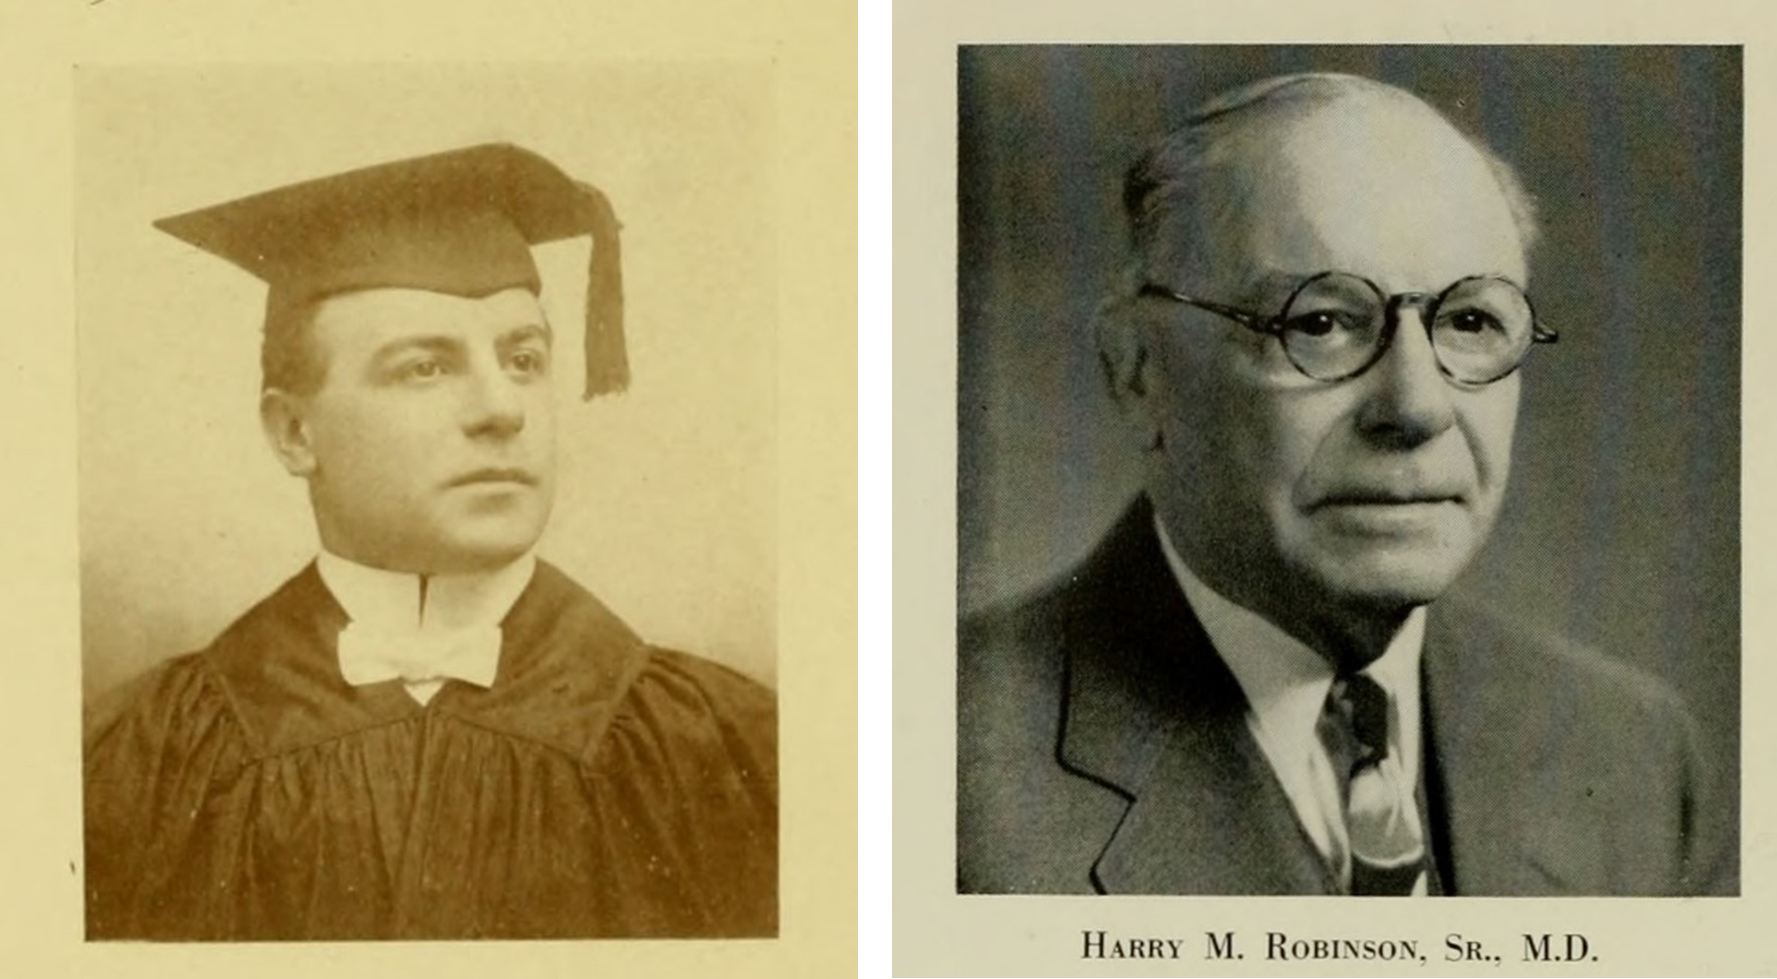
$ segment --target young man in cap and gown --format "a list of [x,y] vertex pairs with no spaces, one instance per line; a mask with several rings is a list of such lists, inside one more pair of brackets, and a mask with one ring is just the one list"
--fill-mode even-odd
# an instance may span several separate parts
[[775,935],[777,924],[776,714],[770,691],[705,659],[648,645],[591,594],[534,554],[553,501],[552,329],[540,308],[532,245],[589,234],[593,240],[585,342],[588,398],[627,386],[617,221],[604,195],[517,146],[485,145],[333,175],[157,222],[158,227],[267,281],[261,420],[284,467],[307,481],[321,546],[318,558],[223,631],[210,646],[151,670],[90,731],[86,756],[87,936],[192,940]]

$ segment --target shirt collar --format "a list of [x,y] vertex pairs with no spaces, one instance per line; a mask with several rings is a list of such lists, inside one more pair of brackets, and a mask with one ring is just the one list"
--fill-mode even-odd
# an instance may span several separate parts
[[[1239,683],[1255,720],[1281,744],[1308,751],[1317,743],[1316,725],[1336,671],[1326,659],[1262,616],[1223,597],[1194,575],[1179,556],[1156,512],[1155,529],[1168,564],[1210,640]],[[1420,703],[1418,678],[1425,633],[1425,608],[1415,607],[1379,658],[1363,670],[1388,692],[1397,712],[1390,729],[1408,776],[1417,775]]]
[[359,564],[322,549],[315,563],[323,582],[352,622],[385,629],[452,630],[499,625],[531,580],[538,562],[532,552],[494,571],[463,574],[418,575],[375,568]]

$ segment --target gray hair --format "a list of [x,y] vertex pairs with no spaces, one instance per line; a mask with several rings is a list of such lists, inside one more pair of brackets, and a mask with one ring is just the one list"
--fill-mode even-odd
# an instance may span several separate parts
[[1238,181],[1226,179],[1230,170],[1249,163],[1259,140],[1272,131],[1271,122],[1300,118],[1328,105],[1354,100],[1410,105],[1445,122],[1477,152],[1500,186],[1526,252],[1539,235],[1534,204],[1511,167],[1473,136],[1461,130],[1417,96],[1396,87],[1358,76],[1324,73],[1302,73],[1268,78],[1221,93],[1204,104],[1179,128],[1157,143],[1126,175],[1123,198],[1131,238],[1132,262],[1109,300],[1113,303],[1130,297],[1155,267],[1175,268],[1197,257],[1200,243],[1214,240],[1239,217],[1241,200]]

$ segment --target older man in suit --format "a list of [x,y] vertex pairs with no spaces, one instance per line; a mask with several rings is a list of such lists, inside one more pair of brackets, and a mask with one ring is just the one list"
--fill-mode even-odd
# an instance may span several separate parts
[[1525,356],[1556,336],[1539,321],[1525,291],[1535,218],[1511,169],[1412,94],[1352,76],[1301,75],[1265,80],[1215,98],[1132,169],[1124,193],[1136,259],[1096,327],[1106,378],[1145,459],[1147,491],[1085,564],[1044,595],[964,621],[959,638],[958,887],[962,892],[1256,894],[1675,894],[1732,890],[1732,869],[1714,844],[1691,723],[1673,693],[1607,658],[1440,599],[1489,535],[1504,498]]

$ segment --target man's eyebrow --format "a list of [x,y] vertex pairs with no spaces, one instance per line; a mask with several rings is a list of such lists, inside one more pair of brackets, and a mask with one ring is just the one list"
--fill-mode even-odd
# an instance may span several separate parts
[[1297,273],[1274,269],[1251,269],[1236,283],[1234,294],[1221,301],[1236,305],[1262,306],[1281,303],[1285,297],[1313,273]]
[[377,348],[372,355],[372,362],[382,362],[413,350],[424,350],[438,352],[450,352],[462,349],[463,344],[459,339],[446,335],[419,335],[394,339]]
[[496,342],[502,346],[512,346],[540,338],[546,345],[552,345],[553,335],[547,323],[528,323],[509,330],[500,335]]
[[[462,338],[453,335],[437,334],[401,337],[387,342],[372,353],[370,361],[372,365],[383,365],[405,354],[416,350],[437,353],[460,353],[466,345]],[[546,323],[527,323],[504,332],[494,340],[499,348],[508,348],[539,339],[547,346],[552,345],[552,332]]]

